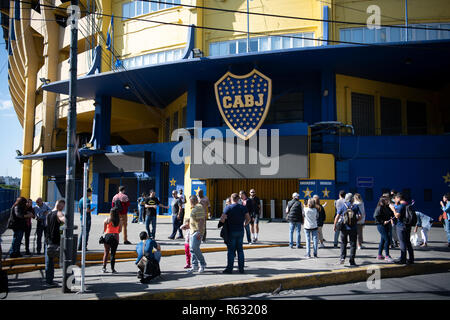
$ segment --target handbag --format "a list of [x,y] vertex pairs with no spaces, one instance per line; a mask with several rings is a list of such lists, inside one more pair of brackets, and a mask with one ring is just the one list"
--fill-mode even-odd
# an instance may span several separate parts
[[147,257],[145,255],[145,249],[146,241],[144,241],[142,248],[142,256],[137,265],[139,269],[144,270],[146,265],[148,261]]
[[99,240],[99,244],[104,244],[105,243],[105,239],[103,235],[101,236],[100,236]]

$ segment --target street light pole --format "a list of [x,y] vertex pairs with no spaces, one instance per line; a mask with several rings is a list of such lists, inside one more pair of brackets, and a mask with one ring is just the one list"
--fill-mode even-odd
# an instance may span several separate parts
[[77,113],[76,108],[77,86],[76,82],[77,78],[77,40],[78,30],[77,26],[80,11],[78,5],[78,0],[71,0],[71,5],[68,9],[70,16],[69,21],[71,28],[70,63],[69,98],[69,105],[67,125],[67,144],[66,167],[66,183],[65,196],[66,204],[65,221],[66,219],[63,235],[63,259],[62,264],[63,270],[62,274],[63,278],[63,283],[62,287],[63,293],[71,292],[67,282],[69,276],[67,272],[68,267],[73,264],[73,249],[74,209],[75,187],[76,157],[76,117]]

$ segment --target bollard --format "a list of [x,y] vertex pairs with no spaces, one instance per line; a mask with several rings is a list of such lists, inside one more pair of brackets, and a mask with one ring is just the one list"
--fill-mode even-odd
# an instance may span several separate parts
[[284,220],[286,220],[287,216],[286,211],[287,204],[287,200],[282,200],[282,213],[283,213],[282,215]]
[[264,218],[264,213],[263,200],[260,200],[260,218]]
[[271,215],[271,220],[275,219],[275,201],[273,198],[271,201],[270,199]]

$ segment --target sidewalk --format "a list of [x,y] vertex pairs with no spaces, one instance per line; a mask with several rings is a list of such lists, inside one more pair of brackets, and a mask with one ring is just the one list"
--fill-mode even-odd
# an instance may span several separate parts
[[[338,281],[355,281],[362,276],[367,276],[366,267],[375,264],[383,266],[382,275],[387,277],[446,270],[450,270],[450,249],[446,247],[445,234],[443,228],[431,228],[429,248],[416,248],[415,252],[417,264],[413,266],[388,266],[382,261],[375,260],[377,252],[379,235],[374,226],[366,226],[364,231],[365,241],[365,249],[357,251],[356,263],[361,267],[351,268],[337,264],[340,250],[332,248],[332,225],[324,225],[324,236],[328,241],[325,249],[319,249],[319,259],[304,260],[305,249],[291,249],[286,246],[288,238],[288,223],[269,223],[263,220],[260,224],[260,245],[274,244],[284,246],[245,250],[246,266],[246,274],[242,275],[236,272],[230,275],[221,274],[226,262],[226,251],[204,253],[207,264],[206,273],[188,275],[183,268],[185,261],[184,254],[179,255],[163,256],[161,262],[162,278],[153,279],[149,285],[140,284],[136,276],[137,269],[133,261],[115,263],[118,274],[101,274],[101,265],[86,266],[86,284],[87,292],[83,294],[61,294],[61,269],[55,269],[55,281],[60,287],[46,289],[43,285],[43,271],[35,271],[9,276],[10,284],[10,292],[8,299],[43,300],[64,299],[107,299],[124,298],[167,299],[212,298],[216,299],[228,296],[240,296],[257,292],[269,292],[275,290],[283,282],[283,288],[291,286],[297,287],[303,283],[312,286],[324,285]],[[184,249],[184,240],[167,240],[171,228],[171,218],[158,218],[158,223],[156,237],[163,250]],[[209,220],[208,225],[208,242],[201,247],[213,250],[224,250],[225,245],[220,237],[217,222]],[[89,248],[89,253],[99,253],[103,251],[98,241],[102,228],[102,222],[105,217],[93,217]],[[129,224],[129,240],[134,244],[138,241],[138,233],[145,229],[145,225]],[[2,250],[8,251],[11,239],[11,231],[3,236]],[[124,245],[122,238],[118,250],[132,252],[136,245]],[[393,249],[391,254],[394,259],[399,256],[399,249]],[[302,231],[302,242],[306,238]],[[442,262],[429,262],[436,259]]]

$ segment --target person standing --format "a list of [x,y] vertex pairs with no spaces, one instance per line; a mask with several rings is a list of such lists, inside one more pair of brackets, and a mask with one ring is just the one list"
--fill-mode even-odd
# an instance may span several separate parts
[[261,202],[259,198],[260,197],[257,197],[255,189],[251,189],[250,192],[250,199],[252,199],[254,207],[253,216],[249,217],[251,218],[250,225],[250,231],[252,236],[252,240],[254,244],[258,241],[259,229],[259,223],[261,208]]
[[145,204],[146,194],[144,193],[142,193],[140,197],[137,200],[137,204],[139,215],[139,224],[143,224],[145,220]]
[[183,221],[183,217],[181,216],[182,210],[182,200],[178,197],[177,192],[178,191],[174,190],[172,192],[172,202],[171,206],[172,210],[172,224],[173,228],[172,233],[168,238],[172,240],[175,239],[178,230],[179,236],[177,239],[183,239],[183,235],[182,231],[179,226],[181,226]]
[[[91,212],[95,210],[95,207],[91,208],[91,203],[92,189],[88,187],[87,191],[86,208],[86,214],[87,212],[86,219],[86,251],[87,249],[89,235],[91,227]],[[80,224],[82,227],[83,221],[83,214],[84,198],[81,198],[78,203],[78,207],[80,214]],[[78,251],[82,251],[82,231],[84,230],[81,230],[79,239],[78,240]]]
[[120,218],[120,214],[118,208],[112,208],[110,211],[110,216],[104,220],[104,246],[103,265],[102,272],[107,273],[106,265],[111,252],[111,259],[110,261],[111,265],[112,273],[118,273],[115,269],[115,256],[116,252],[119,242],[119,234],[122,228],[122,221]]
[[210,216],[211,210],[211,205],[208,197],[204,195],[204,193],[202,189],[200,191],[199,189],[198,196],[199,202],[203,207],[206,215],[205,226],[205,230],[202,241],[205,242],[206,242],[206,235],[207,229],[206,222]]
[[317,233],[318,227],[317,223],[319,216],[319,214],[316,208],[316,204],[314,198],[308,199],[308,204],[303,213],[304,217],[304,228],[306,240],[306,252],[305,259],[311,259],[310,250],[311,239],[312,237],[314,253],[314,257],[317,258],[318,246],[318,240]]
[[303,205],[299,198],[299,194],[295,192],[292,195],[292,200],[289,201],[286,208],[287,218],[288,223],[289,221],[289,245],[291,249],[294,247],[293,240],[293,235],[296,228],[297,230],[297,237],[296,248],[302,248],[301,243],[301,225],[303,222]]
[[[400,244],[401,255],[399,259],[395,260],[395,263],[402,264],[414,264],[414,251],[410,240],[411,230],[411,225],[408,225],[405,220],[406,216],[406,212],[408,204],[405,199],[402,193],[397,193],[394,198],[395,205],[390,204],[391,209],[397,219],[397,223],[396,228]],[[407,252],[410,258],[407,261]]]
[[317,233],[321,248],[325,248],[323,234],[322,230],[323,228],[324,222],[326,219],[326,215],[324,207],[320,203],[320,199],[318,195],[314,195],[313,198],[315,201],[315,207],[319,214],[317,221],[317,227],[318,225]]
[[[170,207],[162,205],[160,202],[158,197],[156,197],[156,193],[154,190],[150,190],[149,195],[145,202],[146,214],[146,230],[149,236],[154,240],[155,240],[156,231],[157,217],[157,207],[168,209]],[[150,223],[152,226],[152,231],[150,234]]]
[[65,217],[63,212],[65,205],[65,200],[61,199],[56,202],[55,207],[53,211],[47,215],[46,219],[45,236],[45,245],[44,249],[45,255],[45,265],[46,285],[50,286],[54,285],[53,281],[54,277],[54,259],[58,254],[58,248],[60,247],[61,237],[61,233],[60,226],[65,223]]
[[435,221],[429,216],[421,212],[417,211],[416,210],[417,222],[414,231],[416,234],[418,230],[418,227],[421,227],[421,234],[422,242],[421,247],[427,247],[428,239],[428,233],[430,230],[432,226],[433,221]]
[[32,226],[32,217],[34,220],[35,216],[35,215],[33,207],[33,203],[32,199],[28,199],[27,202],[27,213],[31,213],[32,215],[31,217],[27,218],[26,219],[26,227],[24,232],[25,240],[25,251],[26,249],[25,255],[31,255],[31,253],[29,249],[30,242],[30,238]]
[[[344,200],[344,205],[340,207],[339,211],[337,213],[334,223],[334,230],[337,231],[337,223],[339,222],[341,226],[340,228],[341,238],[341,252],[339,264],[344,264],[347,252],[347,246],[348,240],[350,243],[350,258],[349,260],[350,266],[356,266],[355,259],[356,253],[357,231],[357,222],[361,217],[360,211],[358,206],[352,204],[353,200],[353,195],[350,193],[346,193]],[[350,218],[352,214],[353,218]]]
[[40,197],[36,199],[36,206],[34,207],[35,217],[37,224],[35,233],[36,237],[36,252],[39,256],[41,254],[42,244],[42,236],[44,231],[46,219],[47,214],[51,212],[51,210],[43,201],[41,197]]
[[23,257],[20,253],[20,248],[24,233],[26,229],[26,219],[32,217],[32,213],[27,213],[27,199],[23,197],[19,197],[14,204],[11,209],[9,225],[9,228],[13,230],[13,238],[11,246],[9,253],[10,258],[14,258]]
[[[344,190],[340,190],[339,193],[339,197],[335,202],[335,219],[337,215],[337,213],[342,209],[340,208],[344,207],[345,199],[344,201],[345,196],[345,192]],[[335,231],[334,240],[334,248],[337,248],[338,246],[340,231],[341,230],[337,230]]]
[[196,272],[200,273],[204,272],[206,266],[206,262],[204,257],[200,249],[201,242],[205,228],[206,224],[206,214],[203,206],[199,202],[198,197],[194,195],[189,197],[191,209],[189,225],[191,235],[190,236],[190,250],[192,258],[192,268],[188,270],[189,273]]
[[124,240],[124,244],[130,244],[132,243],[128,241],[127,235],[127,231],[128,209],[129,205],[130,207],[130,202],[128,197],[126,194],[126,190],[125,186],[120,186],[119,188],[119,192],[113,197],[112,202],[112,206],[113,208],[117,208],[119,211],[119,215],[122,227]]
[[250,223],[250,215],[247,207],[239,203],[240,199],[239,195],[237,193],[233,193],[230,198],[231,204],[226,207],[220,219],[220,222],[229,224],[228,225],[227,260],[227,266],[222,272],[226,274],[231,274],[233,269],[236,252],[238,256],[238,269],[241,274],[245,273],[244,264],[245,266],[245,258],[243,248],[244,228]]
[[359,207],[359,210],[361,214],[361,219],[358,221],[357,226],[357,249],[359,250],[363,248],[363,232],[365,221],[365,216],[366,218],[364,203],[360,194],[355,192],[354,197],[354,202],[353,204]]
[[[399,247],[399,237],[398,239],[396,224],[397,226],[397,218],[394,217],[392,221],[391,222],[392,227],[391,236],[391,248]],[[395,204],[394,198],[397,193],[398,192],[394,189],[393,188],[390,192],[390,202],[391,204]]]
[[[254,207],[253,200],[247,197],[247,195],[246,191],[242,190],[239,193],[240,199],[240,203],[247,208],[247,212],[249,213],[250,217],[255,214],[254,213]],[[246,223],[245,228],[247,239],[248,244],[253,244],[250,229],[250,225]]]
[[444,228],[446,232],[447,236],[447,239],[448,247],[450,247],[450,199],[450,193],[446,193],[443,197],[443,199],[440,203],[443,214]]
[[[391,232],[392,226],[391,222],[393,218],[393,215],[389,207],[390,199],[387,197],[381,197],[378,203],[373,216],[376,223],[377,229],[381,236],[379,245],[378,250],[377,260],[384,260],[389,263],[392,263],[393,261],[390,255],[389,249],[391,240]],[[385,256],[382,255],[384,248]]]

